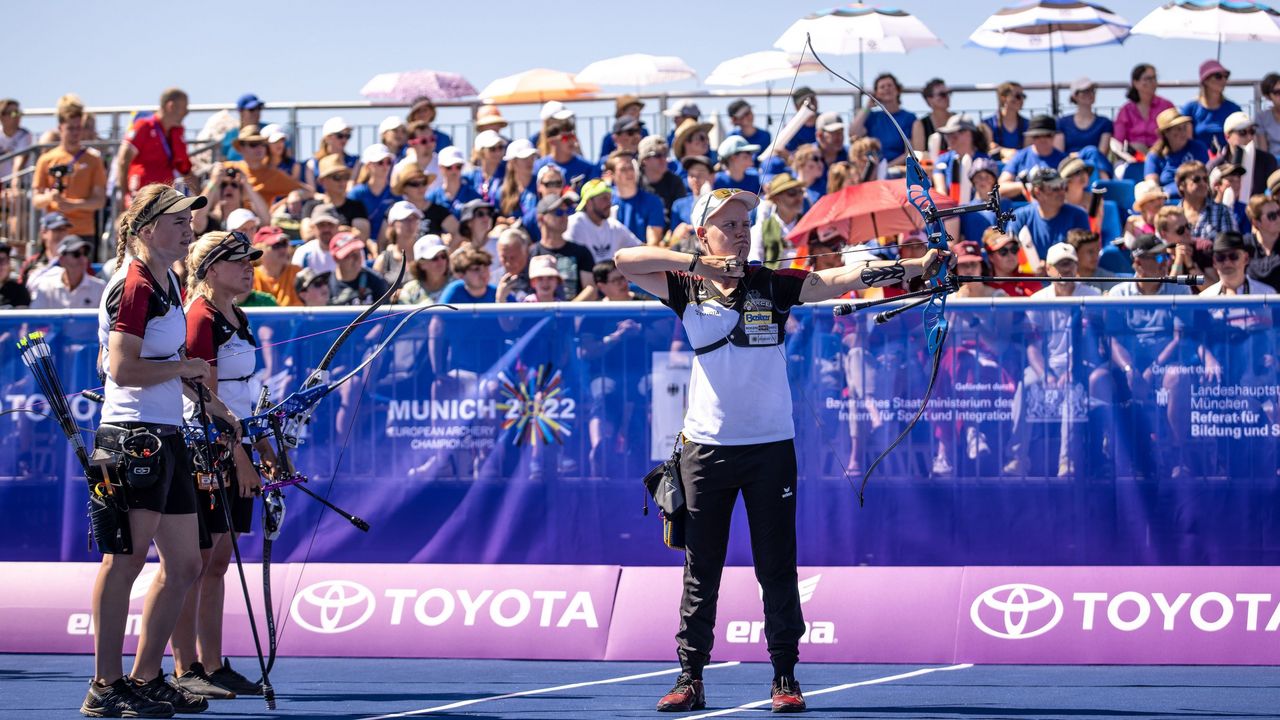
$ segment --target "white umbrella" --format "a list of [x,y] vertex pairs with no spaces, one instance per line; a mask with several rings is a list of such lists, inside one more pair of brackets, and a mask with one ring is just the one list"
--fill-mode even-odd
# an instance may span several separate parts
[[780,51],[761,51],[737,57],[721,62],[703,82],[708,85],[739,86],[753,85],[781,79],[790,79],[799,74],[825,71],[821,65],[813,60],[803,61],[800,56]]
[[942,46],[943,42],[917,18],[901,10],[872,7],[859,2],[837,9],[811,14],[793,23],[773,44],[776,49],[799,54],[803,51],[807,38],[811,38],[814,50],[822,54],[859,54],[859,80],[862,81],[862,57],[864,53],[903,53],[920,48]]
[[1255,41],[1268,42],[1280,42],[1280,13],[1268,6],[1254,2],[1224,2],[1179,0],[1164,5],[1152,11],[1132,28],[1132,33],[1167,38],[1208,40],[1217,42],[1217,55],[1220,60],[1222,41],[1237,42]]
[[681,59],[675,56],[657,56],[645,54],[630,54],[598,61],[590,64],[576,75],[577,82],[602,85],[641,86],[669,82],[696,77],[696,72]]
[[1056,0],[1037,0],[1030,3],[1002,8],[990,17],[971,34],[967,44],[994,50],[1000,54],[1036,52],[1049,52],[1052,106],[1053,115],[1059,114],[1053,53],[1112,44],[1122,44],[1129,34],[1130,22],[1104,7],[1086,2],[1063,2]]

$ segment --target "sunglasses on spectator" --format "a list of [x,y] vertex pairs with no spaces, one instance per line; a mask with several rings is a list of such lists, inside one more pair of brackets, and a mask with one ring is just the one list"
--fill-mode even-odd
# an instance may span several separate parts
[[254,141],[250,142],[245,142],[241,144],[241,147],[245,149],[257,149],[265,147],[265,142]]
[[315,289],[327,285],[327,280],[323,278],[318,278],[305,285],[303,288],[303,292]]
[[267,246],[271,250],[278,250],[288,248],[290,244],[289,238],[284,238],[280,240]]
[[781,193],[785,197],[798,197],[803,196],[805,191],[801,188],[793,188]]
[[1228,75],[1218,72],[1220,73],[1213,73],[1207,76],[1206,79],[1215,80],[1226,80],[1228,77]]
[[639,136],[642,132],[638,129],[631,129],[620,132],[620,134],[628,136]]
[[549,188],[563,188],[565,184],[563,180],[545,180],[540,182],[546,187]]
[[88,256],[88,251],[83,249],[61,253],[61,255],[65,257],[76,258],[84,258]]
[[1256,131],[1254,127],[1250,127],[1242,129],[1233,131],[1232,135],[1233,134],[1249,137],[1255,136]]
[[709,137],[705,134],[698,134],[690,137],[688,142],[709,142]]
[[995,255],[1006,256],[1016,255],[1019,249],[1017,245],[1013,244],[1009,244],[1002,248],[992,251]]
[[1213,261],[1219,263],[1236,262],[1240,256],[1240,251],[1230,251],[1228,252],[1215,252],[1213,255]]
[[1066,191],[1066,184],[1060,182],[1058,183],[1050,183],[1042,185],[1041,188],[1043,191],[1056,192]]
[[557,217],[567,217],[573,214],[573,209],[565,207],[561,207],[548,214],[553,215]]
[[404,187],[411,188],[423,188],[427,186],[426,180],[412,180],[404,183]]
[[435,138],[432,134],[432,136],[418,137],[412,138],[408,141],[408,145],[415,146],[431,144],[435,143]]
[[473,219],[478,218],[490,218],[494,217],[494,216],[491,210],[487,208],[480,208],[473,211],[472,216]]
[[1207,183],[1209,177],[1202,175],[1191,175],[1186,178],[1187,182],[1202,183]]
[[547,136],[549,138],[555,138],[563,136],[571,137],[574,136],[575,131],[572,129],[556,129],[548,131]]
[[949,90],[944,91],[938,91],[932,94],[932,98],[950,98],[953,92]]
[[485,271],[489,270],[489,266],[482,264],[474,264],[464,269],[464,273],[468,272],[477,271]]
[[19,110],[12,110],[5,113],[4,112],[4,116],[13,117],[21,117],[23,113]]
[[1012,98],[1019,100],[1025,100],[1027,96],[1025,93],[1020,92],[1011,95]]
[[334,174],[327,176],[327,178],[337,182],[348,182],[352,178],[351,174],[347,173],[340,173],[338,174]]
[[370,164],[379,166],[390,167],[394,162],[389,158],[384,159]]
[[348,140],[352,137],[352,133],[349,131],[343,131],[345,132],[333,133],[333,136],[344,140]]
[[1189,231],[1191,227],[1187,224],[1183,224],[1176,228],[1171,229],[1171,233],[1181,236],[1185,236]]

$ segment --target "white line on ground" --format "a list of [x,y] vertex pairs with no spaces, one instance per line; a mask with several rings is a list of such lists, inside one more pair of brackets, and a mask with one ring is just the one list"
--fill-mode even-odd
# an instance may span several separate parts
[[[590,686],[612,684],[667,675],[676,675],[682,670],[677,667],[664,670],[646,673],[536,689],[470,699],[428,708],[372,717],[365,720],[386,720],[452,710],[481,703],[526,696],[538,695],[575,689]],[[741,663],[734,661],[707,665],[705,669],[720,668],[736,666]]]
[[[806,699],[816,696],[845,690],[857,687],[886,683],[928,674],[935,672],[956,670],[971,668],[973,664],[960,664],[951,666],[943,667],[924,668],[906,673],[850,683],[804,692]],[[727,715],[770,705],[772,700],[762,700],[727,709],[696,715],[682,717],[681,720],[696,720]]]

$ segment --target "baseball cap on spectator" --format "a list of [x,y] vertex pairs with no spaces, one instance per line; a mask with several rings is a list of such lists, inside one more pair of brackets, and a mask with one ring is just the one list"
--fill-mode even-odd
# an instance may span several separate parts
[[330,154],[319,160],[318,167],[318,178],[323,179],[339,172],[349,171],[349,169],[345,164],[342,155],[338,154]]
[[1085,75],[1074,80],[1070,85],[1070,97],[1073,101],[1077,94],[1082,91],[1097,88],[1097,84]]
[[422,236],[416,240],[413,246],[413,256],[415,260],[431,260],[442,255],[447,257],[448,251],[440,236],[435,234],[428,234]]
[[669,151],[669,149],[664,139],[656,135],[651,135],[641,139],[638,148],[639,159],[643,160],[650,157],[666,157]]
[[337,225],[341,225],[343,221],[333,204],[326,203],[316,204],[310,215],[310,220],[314,223],[328,222]]
[[1032,168],[1027,178],[1033,187],[1060,186],[1065,184],[1064,180],[1055,168],[1043,167]]
[[737,119],[744,115],[752,110],[751,105],[744,99],[738,99],[729,104],[727,109],[728,115],[732,118]]
[[758,206],[760,199],[755,193],[735,188],[721,188],[704,194],[697,200],[691,212],[691,217],[699,227],[704,227],[717,212],[731,203],[738,202],[744,205],[749,213]]
[[969,116],[962,114],[955,114],[950,117],[944,125],[936,130],[941,134],[946,135],[965,130],[977,133],[977,126]]
[[1199,68],[1199,77],[1201,84],[1211,75],[1217,73],[1221,73],[1229,79],[1231,72],[1215,59],[1210,59],[1202,63]]
[[977,243],[972,241],[967,241],[959,244],[957,255],[957,264],[973,262],[980,262],[983,260],[980,249]]
[[793,91],[791,95],[794,105],[798,108],[803,101],[808,97],[812,97],[816,98],[816,92],[808,86],[801,86]]
[[287,134],[284,130],[283,126],[277,123],[271,123],[262,128],[261,133],[266,139],[268,143],[274,143],[280,140],[287,140]]
[[245,224],[249,222],[258,222],[258,218],[253,211],[243,208],[237,208],[227,215],[225,226],[229,231],[237,230]]
[[232,144],[235,149],[240,150],[245,143],[260,142],[266,142],[266,138],[262,133],[259,126],[250,124],[240,128],[236,139]]
[[466,161],[462,151],[455,146],[450,146],[439,151],[438,158],[438,165],[442,168],[465,164]]
[[238,111],[253,110],[263,107],[263,103],[254,93],[246,93],[239,97],[236,103],[236,107]]
[[340,133],[344,131],[349,131],[352,127],[341,117],[336,116],[328,119],[322,124],[322,135],[326,136]]
[[477,111],[475,124],[478,129],[492,129],[497,130],[508,126],[506,119],[502,116],[498,107],[493,105],[483,105]]
[[329,275],[327,272],[317,272],[314,268],[308,267],[299,271],[296,275],[294,281],[295,291],[300,294],[311,287],[319,285],[328,281]]
[[364,243],[352,233],[348,232],[341,232],[336,234],[331,240],[329,244],[329,250],[331,254],[335,259],[340,260],[350,255],[363,249]]
[[969,179],[972,180],[978,173],[985,172],[989,173],[994,178],[998,178],[999,172],[999,167],[995,160],[988,157],[973,158],[969,173]]
[[1069,260],[1074,262],[1078,262],[1078,256],[1074,247],[1064,242],[1060,242],[1051,246],[1046,253],[1046,262],[1050,265],[1056,265],[1065,260]]
[[1163,133],[1179,125],[1191,123],[1191,118],[1185,115],[1181,114],[1179,110],[1171,107],[1166,109],[1158,114],[1157,119],[1157,125],[1159,132]]
[[1168,245],[1156,236],[1151,234],[1143,234],[1136,237],[1130,250],[1133,257],[1139,257],[1151,255],[1156,255],[1168,251]]
[[476,198],[463,204],[459,210],[459,221],[463,223],[470,221],[474,216],[476,211],[481,208],[495,209],[494,205],[488,201],[482,198]]
[[1137,213],[1141,213],[1143,206],[1150,202],[1158,200],[1163,205],[1169,196],[1163,191],[1162,187],[1158,182],[1149,180],[1144,180],[1137,183],[1135,187],[1135,200],[1132,206],[1132,210]]
[[491,148],[500,145],[503,141],[502,137],[494,130],[483,130],[476,134],[474,142],[474,148],[478,150]]
[[1218,234],[1214,240],[1212,248],[1213,253],[1237,250],[1244,250],[1251,253],[1253,249],[1251,244],[1245,239],[1243,235],[1235,231],[1225,231]]
[[1256,126],[1255,121],[1242,111],[1238,111],[1229,115],[1224,122],[1224,133],[1229,134],[1241,130]]
[[718,148],[718,156],[723,160],[740,153],[754,153],[760,151],[762,146],[749,143],[746,139],[739,135],[731,135],[722,142]]
[[403,119],[395,115],[389,115],[380,122],[378,129],[379,138],[384,132],[406,127]]
[[644,124],[632,116],[623,116],[616,119],[612,127],[612,133],[621,133],[633,130],[639,130]]
[[287,236],[283,228],[271,225],[260,227],[252,238],[252,245],[259,246],[271,245],[282,239],[287,239]]
[[59,255],[66,253],[73,252],[82,248],[90,247],[91,245],[88,241],[76,235],[68,235],[61,240],[57,246],[56,250]]
[[535,156],[537,152],[531,141],[526,138],[520,138],[513,141],[508,145],[504,156],[504,160],[509,161],[516,159],[522,159]]
[[1009,233],[998,233],[992,233],[984,238],[985,243],[987,250],[998,250],[1010,244],[1017,244],[1019,240]]
[[686,172],[694,165],[702,165],[709,171],[713,171],[714,168],[709,158],[701,155],[691,155],[685,157],[681,160],[681,164]]
[[390,222],[395,222],[412,217],[422,218],[424,213],[414,205],[408,201],[402,200],[393,204],[389,210],[387,217]]
[[1052,116],[1046,115],[1037,115],[1032,117],[1025,133],[1026,136],[1053,135],[1057,133],[1057,125],[1055,120]]
[[43,215],[40,221],[40,226],[41,230],[51,230],[63,228],[72,226],[70,222],[63,214],[57,212],[48,212]]
[[679,100],[675,105],[662,112],[666,117],[673,118],[691,118],[695,120],[701,117],[701,111],[697,104],[691,99]]
[[528,277],[531,280],[541,277],[547,277],[560,279],[561,277],[556,267],[556,259],[554,255],[540,255],[530,258],[528,265]]
[[840,227],[834,224],[819,226],[816,230],[816,235],[819,242],[823,244],[830,244],[840,246],[844,244],[847,239],[845,231]]
[[544,121],[549,119],[562,120],[572,119],[575,115],[573,111],[569,109],[560,101],[551,100],[546,102],[540,110],[540,119]]
[[573,207],[577,204],[579,198],[577,194],[572,192],[567,192],[561,195],[549,194],[543,197],[538,203],[536,207],[537,214],[540,215],[552,213],[564,206]]
[[633,106],[644,107],[644,102],[640,100],[636,95],[624,94],[617,97],[615,101],[615,117],[622,115],[629,107]]
[[599,179],[591,179],[585,183],[581,190],[580,200],[576,208],[580,213],[585,207],[587,202],[598,196],[612,194],[612,188],[606,183]]
[[770,179],[765,192],[766,198],[771,199],[778,195],[795,188],[803,188],[805,184],[801,181],[796,179],[789,173],[784,172],[776,175]]
[[1210,173],[1209,178],[1209,183],[1210,187],[1216,186],[1221,179],[1234,176],[1243,176],[1246,172],[1245,168],[1229,162],[1224,162],[1215,167]]
[[360,158],[361,162],[365,164],[375,164],[387,159],[393,158],[394,156],[386,145],[381,143],[374,143],[367,146],[362,150]]
[[840,132],[844,130],[845,125],[839,114],[839,113],[830,110],[819,115],[816,122],[815,129],[828,132]]
[[538,170],[535,179],[538,182],[542,182],[545,178],[547,176],[553,173],[559,175],[563,178],[564,172],[559,166],[552,163],[548,163]]

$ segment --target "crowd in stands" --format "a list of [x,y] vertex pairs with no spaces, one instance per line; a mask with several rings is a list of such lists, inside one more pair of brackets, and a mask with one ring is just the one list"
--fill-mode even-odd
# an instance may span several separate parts
[[[1212,247],[1221,234],[1244,236],[1250,292],[1271,292],[1280,282],[1276,258],[1280,75],[1267,74],[1260,89],[1271,104],[1253,119],[1223,94],[1230,71],[1212,59],[1201,64],[1199,96],[1179,108],[1159,95],[1156,68],[1142,63],[1133,69],[1127,103],[1110,119],[1094,112],[1095,84],[1084,77],[1069,85],[1073,111],[1058,117],[1023,114],[1026,93],[1016,81],[997,86],[994,112],[982,121],[950,110],[951,92],[940,78],[925,83],[922,93],[928,112],[918,117],[902,108],[902,84],[889,72],[878,76],[870,87],[884,108],[869,106],[849,118],[819,110],[817,94],[805,87],[793,92],[792,103],[812,109],[810,120],[782,144],[756,122],[752,105],[741,99],[728,105],[729,134],[712,148],[712,127],[695,102],[680,102],[666,112],[675,127],[665,138],[650,134],[642,119],[643,100],[619,96],[612,129],[591,161],[578,140],[574,110],[556,101],[543,105],[540,130],[529,138],[510,138],[499,107],[483,107],[469,151],[432,126],[437,109],[428,98],[415,102],[405,117],[390,115],[378,127],[378,143],[349,149],[352,127],[338,116],[324,122],[315,151],[292,147],[288,128],[261,124],[263,101],[248,93],[235,104],[239,123],[218,142],[219,159],[196,172],[184,142],[188,97],[178,88],[165,91],[156,110],[133,122],[109,172],[98,151],[83,144],[96,136],[93,119],[77,96],[65,95],[58,104],[57,129],[38,139],[57,144],[36,158],[28,198],[40,216],[38,243],[4,243],[6,275],[2,301],[9,307],[89,307],[112,265],[92,266],[110,190],[124,197],[150,181],[181,182],[212,200],[194,219],[196,234],[220,230],[242,231],[268,253],[258,269],[257,289],[243,304],[305,305],[330,304],[371,303],[408,263],[397,302],[436,302],[466,292],[473,300],[524,301],[530,297],[580,302],[607,297],[594,280],[618,248],[644,243],[693,249],[692,200],[713,189],[732,186],[761,194],[764,203],[754,216],[752,259],[774,266],[812,264],[812,246],[880,245],[879,256],[894,257],[902,237],[848,238],[827,227],[798,238],[789,233],[821,197],[865,182],[901,177],[908,150],[893,122],[903,126],[939,193],[960,204],[983,198],[998,182],[1003,209],[1014,214],[1007,236],[990,236],[991,213],[975,214],[951,225],[963,256],[981,258],[984,269],[1024,274],[1028,281],[992,289],[1015,297],[1044,289],[1052,249],[1088,235],[1099,250],[1091,274],[1133,275],[1135,245],[1155,236],[1167,247],[1167,272],[1207,276],[1201,291],[1222,289]],[[21,126],[20,104],[0,100],[0,153],[18,150],[38,140]],[[533,275],[554,267],[562,282],[539,292]],[[17,183],[10,182],[3,202],[24,201]],[[1016,248],[1016,266],[1005,260],[1009,248]],[[19,170],[11,161],[0,176]]]

